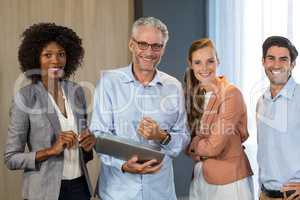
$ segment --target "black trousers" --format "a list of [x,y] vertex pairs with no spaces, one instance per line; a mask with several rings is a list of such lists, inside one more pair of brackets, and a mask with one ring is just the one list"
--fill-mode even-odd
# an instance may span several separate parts
[[82,176],[80,177],[75,179],[69,180],[62,180],[61,182],[61,186],[60,190],[59,199],[57,200],[90,200],[90,194],[86,180],[84,176]]

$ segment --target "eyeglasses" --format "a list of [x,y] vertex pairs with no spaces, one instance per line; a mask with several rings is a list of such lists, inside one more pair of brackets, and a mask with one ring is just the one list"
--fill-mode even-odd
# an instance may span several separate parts
[[147,50],[150,45],[152,47],[150,48],[154,51],[160,51],[163,47],[165,45],[157,43],[150,44],[146,42],[142,41],[137,41],[136,39],[132,38],[133,41],[138,44],[139,49],[143,50]]

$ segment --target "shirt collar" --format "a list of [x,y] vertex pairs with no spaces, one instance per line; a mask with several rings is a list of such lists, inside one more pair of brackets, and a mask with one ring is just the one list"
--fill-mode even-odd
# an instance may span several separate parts
[[288,81],[285,85],[280,91],[274,98],[271,97],[271,93],[270,88],[269,86],[268,88],[264,95],[264,98],[268,98],[267,99],[275,101],[278,97],[282,96],[287,98],[288,99],[292,99],[296,85],[296,83],[293,77],[290,77]]
[[[137,81],[135,77],[134,76],[133,71],[132,64],[131,64],[124,69],[124,74],[121,79],[122,79],[123,84],[124,83],[128,83],[135,82]],[[157,84],[163,85],[161,84],[163,84],[161,80],[161,76],[162,74],[157,68],[156,71],[155,75],[153,79],[148,85],[151,86],[155,86]]]

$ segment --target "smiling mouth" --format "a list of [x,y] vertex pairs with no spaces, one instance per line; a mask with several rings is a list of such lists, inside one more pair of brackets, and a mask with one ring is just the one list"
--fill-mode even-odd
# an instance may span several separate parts
[[51,67],[53,68],[49,68],[48,70],[54,72],[56,72],[62,70],[64,68],[58,67]]
[[151,58],[144,58],[143,56],[142,60],[146,62],[152,62],[154,60]]
[[285,73],[281,70],[270,70],[271,74],[274,75],[279,75]]
[[198,73],[198,75],[204,78],[208,78],[209,77],[211,73]]

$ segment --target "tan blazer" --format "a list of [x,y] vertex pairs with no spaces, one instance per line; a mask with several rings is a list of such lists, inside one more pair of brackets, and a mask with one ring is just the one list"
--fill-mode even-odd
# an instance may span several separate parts
[[246,107],[241,92],[234,86],[229,84],[223,76],[218,79],[218,84],[214,89],[201,120],[201,126],[191,143],[188,152],[189,154],[193,154],[201,157],[203,161],[203,174],[206,181],[211,184],[220,185],[231,183],[244,178],[253,174],[251,168],[250,164],[244,150],[242,143],[248,138],[247,123],[247,118]]

